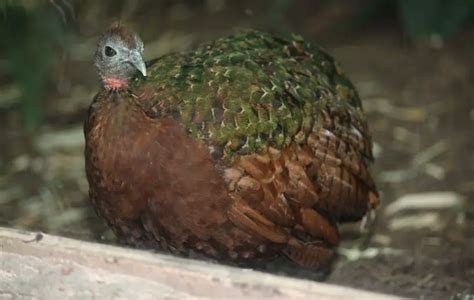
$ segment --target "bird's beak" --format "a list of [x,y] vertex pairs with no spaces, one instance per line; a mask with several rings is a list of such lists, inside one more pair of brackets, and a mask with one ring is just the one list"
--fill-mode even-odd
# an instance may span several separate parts
[[146,67],[142,54],[138,51],[133,51],[130,55],[130,61],[142,75],[146,77],[147,74]]

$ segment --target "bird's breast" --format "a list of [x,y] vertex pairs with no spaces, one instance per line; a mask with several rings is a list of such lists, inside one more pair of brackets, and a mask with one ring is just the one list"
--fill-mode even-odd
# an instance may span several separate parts
[[154,132],[158,130],[155,124],[151,123],[140,109],[124,103],[115,103],[111,102],[98,109],[94,112],[89,129],[86,133],[86,169],[91,188],[100,200],[107,202],[118,211],[118,215],[133,218],[139,214],[156,185],[158,173],[152,149],[159,144]]

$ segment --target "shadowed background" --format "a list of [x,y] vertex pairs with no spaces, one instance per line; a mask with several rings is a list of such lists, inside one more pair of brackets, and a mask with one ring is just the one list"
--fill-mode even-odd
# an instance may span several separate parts
[[[344,226],[339,259],[328,282],[408,296],[423,296],[442,299],[451,296],[461,299],[473,294],[474,262],[474,140],[474,2],[469,0],[359,0],[353,1],[293,0],[241,1],[219,0],[171,1],[102,1],[30,0],[12,1],[0,0],[0,226],[23,228],[88,240],[114,243],[114,237],[92,211],[87,198],[87,183],[84,172],[82,123],[88,106],[99,86],[92,60],[96,40],[112,21],[120,20],[136,30],[145,41],[145,58],[150,59],[171,52],[189,49],[201,42],[225,35],[239,28],[251,27],[276,33],[299,33],[309,41],[322,45],[340,62],[358,89],[369,117],[369,124],[375,143],[374,176],[381,190],[383,205],[371,230],[362,236],[354,226]],[[311,273],[300,276],[311,278]]]

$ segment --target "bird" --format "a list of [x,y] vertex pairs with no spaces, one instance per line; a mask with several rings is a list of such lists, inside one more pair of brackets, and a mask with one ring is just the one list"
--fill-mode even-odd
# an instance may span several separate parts
[[84,126],[85,144],[85,164],[90,200],[97,213],[123,242],[137,248],[153,249],[185,257],[207,258],[226,263],[237,264],[271,260],[277,257],[286,257],[300,267],[316,270],[327,268],[334,260],[340,239],[339,223],[360,221],[379,206],[379,194],[369,169],[373,161],[372,142],[360,97],[340,66],[322,47],[308,42],[298,35],[279,36],[251,29],[237,31],[227,36],[200,45],[188,51],[167,54],[145,62],[143,42],[137,33],[120,22],[111,25],[99,39],[94,59],[101,85],[89,108]]

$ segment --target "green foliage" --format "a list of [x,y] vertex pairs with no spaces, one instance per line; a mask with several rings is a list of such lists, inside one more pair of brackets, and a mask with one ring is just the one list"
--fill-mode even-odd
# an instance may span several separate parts
[[359,16],[359,23],[363,23],[367,26],[374,26],[375,19],[382,19],[394,17],[398,18],[402,30],[412,41],[416,41],[429,39],[431,35],[435,34],[443,38],[448,38],[464,28],[474,16],[474,0],[368,0],[361,8]]
[[399,0],[398,3],[400,14],[400,18],[405,32],[413,39],[427,38],[432,34],[437,34],[443,37],[449,37],[461,29],[474,15],[474,1],[470,0]]
[[45,112],[45,89],[50,77],[52,67],[58,48],[65,47],[65,29],[57,12],[51,6],[36,5],[26,2],[2,1],[0,5],[0,47],[2,55],[6,56],[8,72],[21,91],[21,110],[24,126],[29,130],[34,130],[42,123]]

